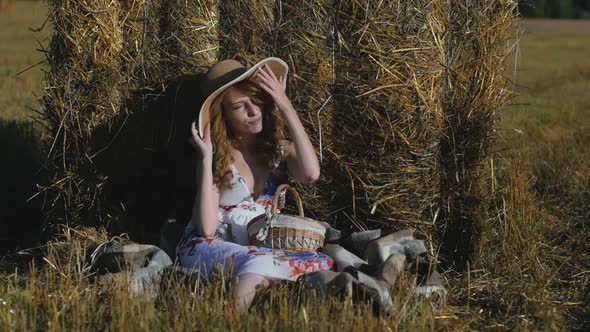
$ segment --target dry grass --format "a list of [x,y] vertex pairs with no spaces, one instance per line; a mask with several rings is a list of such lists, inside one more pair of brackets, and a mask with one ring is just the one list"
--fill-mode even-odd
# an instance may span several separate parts
[[343,301],[334,298],[322,299],[296,285],[280,285],[259,298],[247,316],[237,316],[228,295],[229,291],[220,279],[211,285],[190,287],[181,282],[161,291],[156,302],[144,301],[138,298],[131,298],[126,291],[125,282],[102,284],[96,279],[82,275],[86,262],[85,258],[91,249],[106,238],[106,231],[65,228],[61,236],[44,248],[42,260],[30,264],[26,271],[5,271],[2,276],[0,307],[0,325],[3,330],[19,331],[24,330],[138,330],[164,329],[181,330],[267,330],[288,331],[313,330],[357,330],[361,328],[371,330],[396,330],[400,329],[427,330],[434,328],[436,319],[444,319],[452,313],[442,310],[434,311],[429,300],[414,300],[405,282],[399,283],[395,303],[398,309],[388,316],[373,316],[371,305],[352,305],[350,298]]
[[[495,176],[488,184],[493,199],[487,218],[480,223],[475,251],[471,259],[472,267],[475,271],[470,279],[473,286],[464,288],[462,299],[493,317],[497,325],[507,327],[517,325],[546,329],[564,329],[584,330],[588,328],[590,311],[588,293],[590,281],[587,270],[590,265],[588,225],[590,198],[588,189],[590,184],[590,154],[588,129],[590,125],[590,106],[583,92],[587,90],[590,79],[587,73],[590,68],[590,46],[580,42],[588,35],[571,34],[565,21],[563,30],[558,22],[550,22],[545,26],[536,21],[524,21],[517,71],[512,73],[518,98],[502,113],[503,121],[499,127],[502,139],[497,144],[493,167]],[[590,22],[579,23],[588,31]],[[547,33],[547,25],[552,27],[552,33]]]

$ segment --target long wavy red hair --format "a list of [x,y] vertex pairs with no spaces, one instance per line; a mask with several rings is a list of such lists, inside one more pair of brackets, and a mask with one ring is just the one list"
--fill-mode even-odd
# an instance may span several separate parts
[[[260,148],[259,159],[271,167],[281,156],[281,149],[280,145],[286,138],[286,130],[284,121],[278,109],[274,103],[270,95],[260,88],[257,83],[251,80],[245,80],[232,85],[251,98],[253,102],[262,105],[263,127],[262,131],[256,137],[257,143]],[[223,108],[223,100],[227,90],[216,97],[210,106],[211,110],[210,114],[211,134],[213,149],[213,180],[215,185],[220,189],[227,189],[231,188],[232,172],[231,174],[230,166],[234,161],[230,151],[230,146],[236,146],[237,142],[236,138],[233,134],[225,118]]]

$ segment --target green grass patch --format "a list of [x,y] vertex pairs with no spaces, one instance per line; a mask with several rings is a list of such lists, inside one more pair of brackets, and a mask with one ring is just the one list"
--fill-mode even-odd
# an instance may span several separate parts
[[43,86],[43,74],[42,69],[45,65],[41,64],[25,72],[21,72],[45,60],[43,53],[37,50],[48,45],[51,27],[47,24],[39,33],[32,30],[42,28],[47,15],[46,3],[42,1],[17,1],[4,11],[0,11],[0,70],[0,119],[11,120],[26,120],[35,114],[27,108],[39,108],[35,95],[41,95]]

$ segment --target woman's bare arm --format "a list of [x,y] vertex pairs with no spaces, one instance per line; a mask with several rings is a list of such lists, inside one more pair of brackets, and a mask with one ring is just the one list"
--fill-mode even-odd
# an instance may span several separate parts
[[191,222],[196,226],[198,234],[204,237],[210,237],[214,236],[218,225],[218,218],[219,192],[217,188],[213,183],[212,166],[212,161],[204,159],[199,161],[196,170],[196,193],[193,205]]
[[292,143],[288,144],[285,149],[289,169],[295,179],[300,182],[307,183],[315,182],[320,177],[320,169],[319,162],[314,149],[304,128],[298,116],[291,106],[291,111],[284,112],[292,141]]
[[265,91],[271,95],[275,103],[283,115],[289,129],[289,133],[293,143],[286,147],[288,166],[294,178],[298,181],[306,183],[310,183],[316,181],[320,175],[320,166],[312,144],[297,114],[285,92],[286,86],[286,77],[281,77],[277,78],[267,64],[263,68],[259,69],[258,74],[261,86]]
[[218,219],[219,191],[213,182],[212,159],[212,148],[209,124],[204,129],[204,134],[202,140],[200,137],[194,121],[190,129],[192,134],[190,141],[197,153],[196,182],[196,193],[193,205],[191,221],[197,229],[198,234],[204,237],[209,237],[214,236],[218,225]]

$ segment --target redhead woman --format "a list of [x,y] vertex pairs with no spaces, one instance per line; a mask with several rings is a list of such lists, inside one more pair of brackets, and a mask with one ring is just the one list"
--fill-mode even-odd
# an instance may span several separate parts
[[[279,280],[295,280],[303,274],[332,268],[335,262],[322,252],[302,253],[249,246],[246,225],[252,218],[264,213],[271,204],[276,188],[287,181],[287,171],[296,181],[307,183],[316,182],[320,173],[319,163],[313,147],[297,114],[285,92],[287,79],[288,65],[279,58],[267,58],[248,70],[235,60],[224,60],[213,66],[207,73],[201,85],[202,91],[207,98],[200,109],[198,123],[193,123],[190,141],[197,154],[196,185],[197,190],[191,219],[177,248],[177,252],[181,265],[197,269],[208,278],[216,271],[231,274],[234,285],[237,309],[242,312],[247,311],[257,290]],[[284,206],[284,192],[280,204]]]

